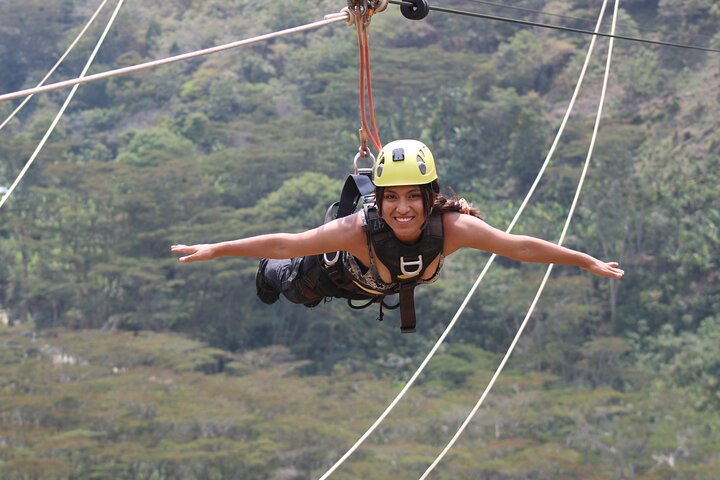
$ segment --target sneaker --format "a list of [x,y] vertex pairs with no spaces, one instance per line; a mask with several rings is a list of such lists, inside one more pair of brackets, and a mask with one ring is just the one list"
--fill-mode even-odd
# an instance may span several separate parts
[[256,276],[256,290],[258,298],[265,304],[272,304],[278,301],[280,294],[280,292],[273,287],[265,278],[264,272],[268,262],[268,259],[264,258],[260,260],[260,261]]

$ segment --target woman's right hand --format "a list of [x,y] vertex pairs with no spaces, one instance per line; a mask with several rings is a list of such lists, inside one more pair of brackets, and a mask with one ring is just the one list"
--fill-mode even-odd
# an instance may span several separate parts
[[186,255],[179,258],[179,262],[184,263],[188,263],[198,261],[207,261],[215,258],[214,244],[199,244],[191,246],[181,245],[175,245],[171,246],[171,252]]

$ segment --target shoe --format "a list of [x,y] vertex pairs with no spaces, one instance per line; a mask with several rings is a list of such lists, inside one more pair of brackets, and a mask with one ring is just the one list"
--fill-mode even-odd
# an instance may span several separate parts
[[268,259],[264,258],[260,260],[260,261],[256,276],[256,290],[258,298],[265,304],[272,304],[278,301],[280,294],[280,292],[273,287],[265,278],[264,272],[268,262]]
[[320,304],[324,299],[325,298],[321,298],[312,302],[304,303],[304,306],[309,308],[313,308]]

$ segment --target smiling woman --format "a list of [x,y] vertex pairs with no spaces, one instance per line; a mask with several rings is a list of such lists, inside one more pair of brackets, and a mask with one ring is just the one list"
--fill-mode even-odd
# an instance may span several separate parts
[[346,298],[350,300],[368,300],[368,304],[382,301],[386,295],[400,293],[402,332],[414,331],[415,325],[413,290],[416,285],[433,282],[438,277],[444,258],[459,249],[466,247],[483,250],[521,261],[578,266],[600,276],[618,279],[624,274],[616,262],[604,262],[584,253],[563,247],[537,238],[506,233],[487,224],[473,207],[463,199],[446,197],[441,194],[433,156],[427,146],[417,140],[398,140],[385,145],[380,152],[373,167],[374,199],[365,199],[361,211],[333,220],[317,228],[296,234],[274,233],[214,244],[174,245],[171,252],[185,255],[178,260],[183,263],[209,260],[226,256],[245,256],[261,258],[256,278],[257,295],[263,303],[274,304],[282,294],[291,302],[313,307],[326,298]]

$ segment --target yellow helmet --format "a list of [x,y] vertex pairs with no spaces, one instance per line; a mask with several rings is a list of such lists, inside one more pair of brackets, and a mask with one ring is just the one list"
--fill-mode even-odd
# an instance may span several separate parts
[[396,140],[385,145],[378,155],[373,168],[373,182],[377,187],[397,186],[420,185],[430,183],[438,178],[433,155],[427,146],[418,140]]

